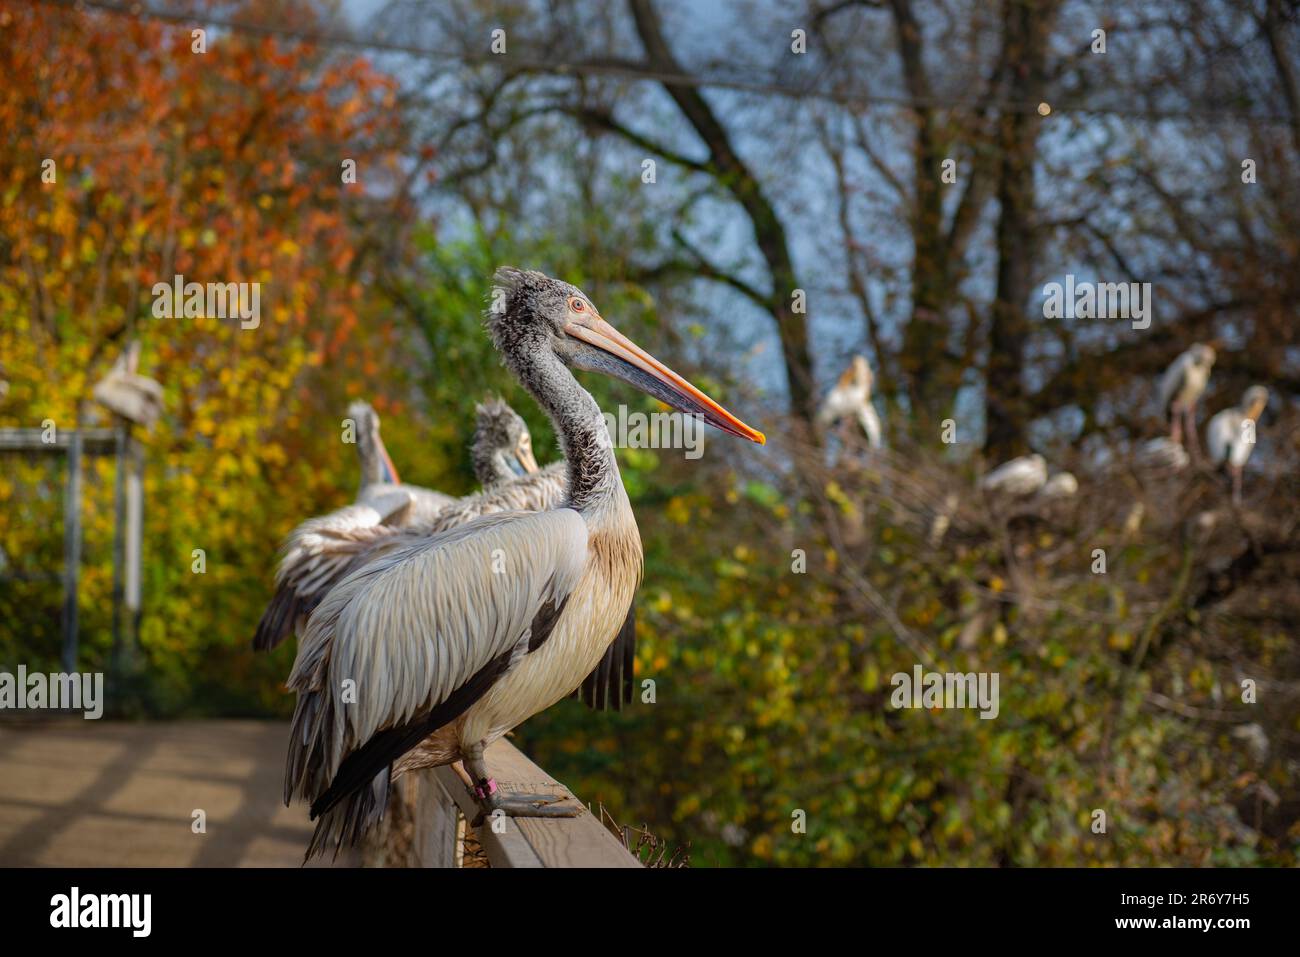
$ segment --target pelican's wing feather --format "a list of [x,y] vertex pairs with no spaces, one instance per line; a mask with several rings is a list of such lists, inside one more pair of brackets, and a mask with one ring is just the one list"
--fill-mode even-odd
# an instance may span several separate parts
[[401,486],[412,496],[413,508],[411,520],[415,523],[431,519],[457,502],[456,498],[440,492],[415,486]]
[[424,526],[416,526],[426,533],[437,532],[456,527],[479,516],[505,511],[523,510],[540,511],[558,507],[564,500],[567,487],[566,463],[562,460],[545,467],[537,472],[515,478],[489,490],[465,497],[437,515]]
[[[363,785],[424,736],[461,714],[528,650],[536,622],[548,628],[580,578],[587,559],[587,526],[571,508],[539,513],[504,513],[487,517],[385,554],[347,577],[326,596],[309,620],[287,685],[298,693],[286,780],[286,799],[297,793],[315,800],[314,814]],[[347,759],[347,787],[330,787]]]
[[333,585],[346,574],[358,549],[376,537],[375,529],[385,529],[381,537],[387,537],[390,522],[398,522],[410,512],[411,500],[403,491],[390,491],[303,522],[293,530],[285,541],[276,575],[276,591],[260,621],[253,641],[255,649],[264,651],[275,647],[305,624],[306,618]]
[[305,624],[306,617],[336,584],[371,561],[426,540],[429,536],[453,529],[484,515],[523,510],[545,510],[557,507],[564,499],[568,480],[562,461],[483,493],[469,496],[429,515],[427,506],[421,514],[419,500],[410,496],[413,486],[374,484],[363,490],[360,503],[302,524],[289,536],[276,580],[276,592],[258,628],[255,646],[259,651],[274,647]]

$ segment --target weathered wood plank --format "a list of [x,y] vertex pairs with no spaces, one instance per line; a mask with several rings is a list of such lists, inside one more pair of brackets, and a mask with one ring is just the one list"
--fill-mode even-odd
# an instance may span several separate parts
[[[506,818],[501,822],[502,832],[498,834],[487,822],[476,831],[493,867],[641,867],[639,863],[585,807],[579,817],[558,819]],[[580,804],[570,790],[534,763],[508,741],[500,740],[489,748],[486,757],[489,768],[500,789],[505,792],[561,794]],[[474,818],[477,808],[460,775],[453,768],[439,768],[437,772],[439,780],[469,819]]]
[[411,798],[415,808],[412,865],[420,867],[453,868],[457,866],[458,848],[458,812],[457,805],[431,771],[423,770],[412,773]]
[[[487,854],[491,867],[512,868],[541,868],[543,864],[514,823],[507,819],[501,832],[494,831],[487,825],[475,829],[479,840]],[[467,819],[471,820],[478,814],[478,808],[460,776],[450,767],[440,767],[434,772],[447,793],[451,796]]]

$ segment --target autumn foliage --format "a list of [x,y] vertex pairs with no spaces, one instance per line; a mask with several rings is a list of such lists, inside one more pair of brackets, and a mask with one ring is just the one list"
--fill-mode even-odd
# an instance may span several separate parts
[[[142,371],[165,385],[165,416],[147,437],[145,579],[150,612],[143,620],[139,648],[169,709],[203,700],[200,688],[243,687],[251,659],[237,650],[265,589],[278,537],[297,517],[338,498],[348,460],[338,455],[336,427],[348,394],[375,393],[391,331],[375,317],[355,270],[367,200],[360,186],[343,183],[343,162],[354,161],[364,181],[376,185],[398,172],[393,82],[360,58],[327,56],[306,44],[210,34],[207,53],[193,53],[190,30],[127,17],[82,15],[8,2],[0,6],[0,124],[7,132],[0,162],[0,354],[10,390],[0,407],[6,425],[106,424],[84,400],[129,339],[143,343]],[[11,520],[0,524],[0,546],[20,568],[58,569],[57,522],[61,471],[38,457],[0,475],[0,503]],[[84,664],[102,665],[107,648],[112,463],[100,460],[88,476],[86,546],[88,561],[82,587]],[[261,283],[261,322],[254,330],[233,319],[155,319],[153,287],[180,274],[188,281]],[[5,612],[18,617],[0,632],[0,659],[54,660],[58,585],[31,582]],[[206,552],[206,574],[191,572],[193,549]],[[364,325],[366,349],[354,347]]]

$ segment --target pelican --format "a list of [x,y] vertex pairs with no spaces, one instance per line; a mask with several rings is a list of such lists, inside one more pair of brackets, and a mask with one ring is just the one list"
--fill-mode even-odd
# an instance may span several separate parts
[[490,398],[476,406],[476,428],[471,457],[476,476],[483,488],[494,487],[520,475],[536,473],[538,468],[532,449],[531,435],[523,419],[502,399]]
[[558,804],[555,796],[502,794],[484,764],[484,748],[520,723],[574,691],[601,662],[625,619],[643,568],[639,534],[600,409],[569,370],[605,372],[730,434],[762,444],[766,439],[612,327],[580,289],[538,273],[503,267],[495,275],[494,305],[485,322],[505,365],[552,419],[566,460],[567,490],[562,505],[549,511],[493,513],[372,560],[333,588],[309,619],[288,684],[298,694],[286,771],[285,799],[305,798],[318,822],[307,855],[357,839],[384,813],[392,765],[422,742],[421,767],[463,761],[482,813],[540,817],[574,816],[581,808]]
[[1181,445],[1185,431],[1193,454],[1198,454],[1197,442],[1196,407],[1208,384],[1210,373],[1216,357],[1215,350],[1209,345],[1196,343],[1179,355],[1162,376],[1159,385],[1159,399],[1162,412],[1168,416],[1171,430],[1170,438]]
[[[427,529],[440,516],[459,501],[437,492],[400,484],[394,467],[380,436],[378,416],[366,402],[355,402],[348,410],[357,431],[357,450],[361,465],[361,484],[355,503],[300,524],[286,539],[276,577],[276,591],[261,620],[254,638],[255,650],[272,650],[292,633],[300,633],[307,616],[329,589],[360,563],[363,548],[408,526]],[[486,486],[496,486],[515,477],[517,471],[537,472],[537,466],[531,450],[531,438],[523,421],[505,402],[497,400],[478,405],[475,437],[471,452],[478,480]]]
[[857,420],[867,438],[869,447],[875,449],[881,448],[883,443],[881,422],[871,401],[872,373],[866,358],[860,354],[854,356],[850,364],[823,402],[817,416],[818,423],[823,429],[851,416]]
[[1239,405],[1221,411],[1211,418],[1208,424],[1206,439],[1210,460],[1216,466],[1226,468],[1231,478],[1233,502],[1240,505],[1242,480],[1244,468],[1254,448],[1256,435],[1256,424],[1268,402],[1269,393],[1266,387],[1255,385],[1246,390]]
[[1012,497],[1027,497],[1041,490],[1047,481],[1047,468],[1045,458],[1041,455],[1037,453],[1009,460],[983,477],[980,482],[980,488],[987,493]]
[[410,485],[402,484],[380,435],[380,420],[373,408],[365,401],[356,401],[349,406],[348,415],[354,425],[357,450],[361,466],[361,480],[357,498],[358,503],[376,503],[383,507],[400,502],[412,519],[423,519],[431,517],[455,501],[454,497],[432,490]]

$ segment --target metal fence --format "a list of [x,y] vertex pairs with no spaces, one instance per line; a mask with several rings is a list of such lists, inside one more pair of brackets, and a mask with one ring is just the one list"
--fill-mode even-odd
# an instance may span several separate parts
[[52,425],[48,428],[0,428],[0,455],[29,454],[61,455],[66,458],[63,486],[63,546],[61,626],[61,660],[64,673],[76,672],[78,649],[78,590],[82,542],[82,477],[85,456],[113,456],[115,461],[114,482],[113,577],[113,667],[119,664],[127,628],[133,631],[138,625],[141,602],[141,556],[143,505],[142,456],[139,447],[123,424],[112,428],[58,429]]

